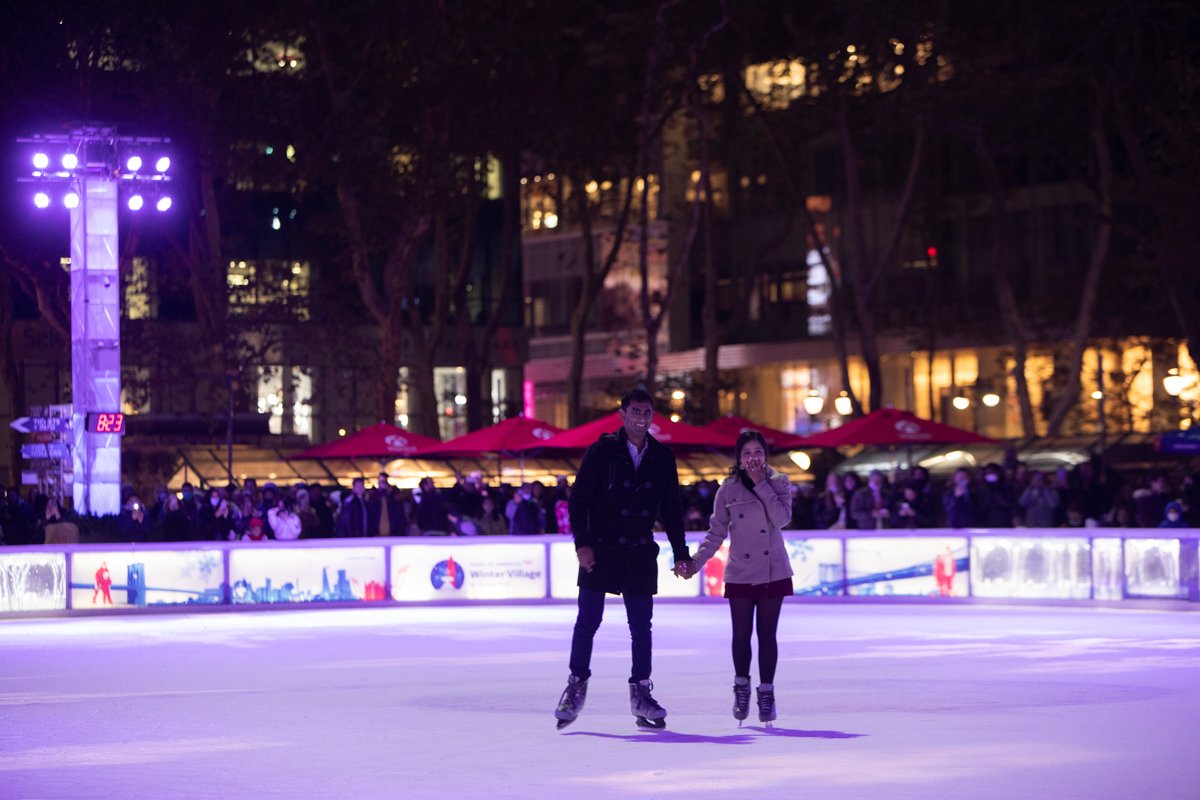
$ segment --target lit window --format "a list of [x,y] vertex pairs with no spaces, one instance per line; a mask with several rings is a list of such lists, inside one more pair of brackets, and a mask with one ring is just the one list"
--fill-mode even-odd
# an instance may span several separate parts
[[309,262],[265,259],[253,262],[241,261],[230,261],[227,274],[227,282],[231,315],[249,315],[269,311],[276,313],[281,311],[296,320],[305,321],[310,317],[310,287],[311,267]]

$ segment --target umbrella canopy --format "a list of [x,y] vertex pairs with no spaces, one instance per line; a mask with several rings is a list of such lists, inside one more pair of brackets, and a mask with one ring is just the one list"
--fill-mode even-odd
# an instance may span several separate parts
[[355,433],[311,448],[293,456],[289,460],[315,459],[360,458],[392,459],[412,456],[425,449],[441,443],[436,439],[411,433],[399,427],[384,423],[380,423],[362,429]]
[[[656,440],[673,448],[709,448],[732,449],[736,438],[700,427],[671,421],[668,417],[655,416],[649,432]],[[522,448],[527,451],[537,449],[552,451],[582,451],[597,441],[600,435],[617,431],[624,425],[616,412],[605,417],[568,430],[542,442]]]
[[909,412],[885,407],[838,427],[806,438],[803,444],[810,447],[836,447],[846,445],[909,445],[965,443],[998,444],[996,440],[966,430],[920,418]]
[[439,458],[476,458],[484,455],[512,453],[538,444],[563,431],[539,420],[522,417],[513,417],[494,425],[474,431],[444,443],[437,443],[420,451],[420,457]]
[[735,439],[745,430],[755,430],[763,435],[772,451],[777,452],[799,449],[808,446],[808,441],[798,435],[770,428],[737,416],[726,416],[708,423],[704,428],[722,435],[731,436]]

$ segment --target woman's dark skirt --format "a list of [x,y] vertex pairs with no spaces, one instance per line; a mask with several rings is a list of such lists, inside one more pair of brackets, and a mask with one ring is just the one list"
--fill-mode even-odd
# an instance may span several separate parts
[[790,596],[794,594],[794,589],[791,577],[762,584],[726,583],[724,589],[724,598],[763,599],[772,599]]

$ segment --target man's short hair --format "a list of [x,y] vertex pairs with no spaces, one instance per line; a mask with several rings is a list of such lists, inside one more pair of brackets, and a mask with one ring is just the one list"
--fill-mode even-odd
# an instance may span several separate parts
[[644,403],[649,404],[653,409],[654,401],[653,397],[645,388],[638,387],[626,393],[621,399],[620,408],[625,411],[633,403]]

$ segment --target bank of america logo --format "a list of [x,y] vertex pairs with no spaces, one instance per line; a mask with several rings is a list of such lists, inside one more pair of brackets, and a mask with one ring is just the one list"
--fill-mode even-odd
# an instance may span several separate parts
[[462,567],[451,558],[436,564],[431,571],[430,580],[435,589],[451,588],[456,590],[462,588],[465,578],[465,573]]

